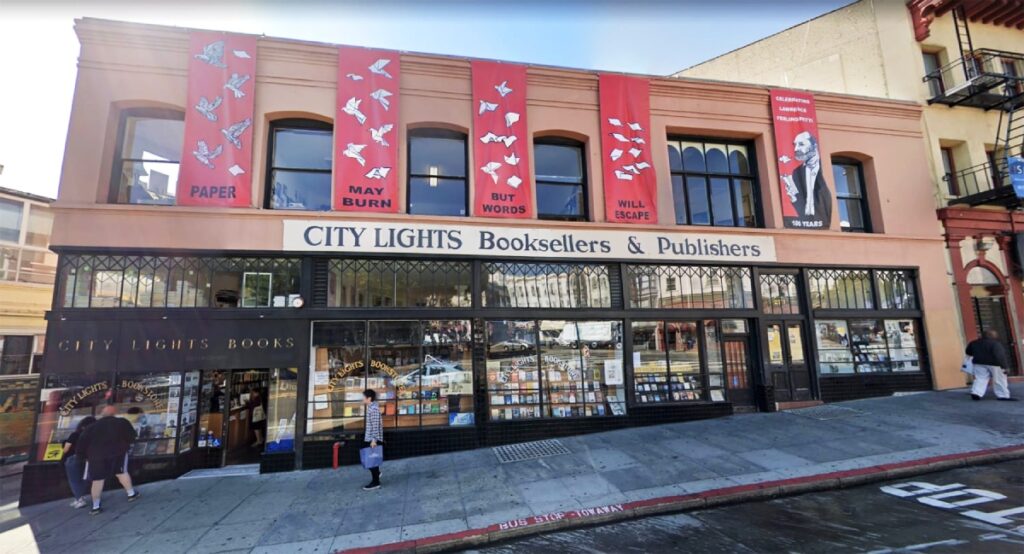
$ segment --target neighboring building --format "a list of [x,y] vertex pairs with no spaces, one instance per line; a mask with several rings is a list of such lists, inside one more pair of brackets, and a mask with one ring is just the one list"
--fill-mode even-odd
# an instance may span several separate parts
[[48,250],[53,217],[49,204],[53,199],[0,187],[0,459],[7,463],[26,458],[31,445],[31,434],[37,400],[37,385],[45,339],[46,325],[45,312],[51,307],[57,256]]
[[991,328],[1005,338],[1017,363],[1014,373],[1020,376],[1024,362],[1024,298],[1021,287],[1024,220],[1018,209],[1021,204],[1008,179],[1007,155],[1024,155],[1024,0],[974,2],[967,0],[861,0],[675,74],[680,77],[728,80],[915,101],[925,105],[922,120],[939,218],[943,221],[965,340],[971,340]]
[[[361,391],[370,386],[381,394],[389,456],[399,457],[600,430],[962,385],[956,309],[949,291],[941,226],[935,217],[918,104],[829,93],[816,95],[820,165],[805,172],[860,186],[859,207],[871,220],[858,234],[840,232],[837,209],[819,230],[785,228],[769,91],[765,87],[657,77],[630,77],[634,92],[616,97],[639,117],[608,117],[610,85],[627,78],[588,71],[474,61],[446,56],[378,51],[272,38],[206,34],[184,29],[85,19],[75,24],[82,47],[58,201],[53,250],[59,254],[58,285],[51,311],[33,461],[25,470],[24,502],[62,495],[59,442],[79,419],[107,401],[119,404],[141,432],[133,454],[139,480],[169,478],[197,468],[258,461],[263,472],[328,466],[338,437],[358,437],[362,427]],[[352,167],[383,184],[396,175],[394,197],[356,198],[366,211],[343,211],[356,187],[344,176]],[[520,218],[471,217],[474,205],[535,187]],[[186,182],[197,164],[231,174],[240,185]],[[500,135],[480,123],[508,94],[524,103],[516,112],[500,108]],[[257,403],[267,415],[266,446],[254,447],[251,423]],[[645,225],[609,222],[639,205],[649,208]],[[368,79],[391,84],[364,99],[347,92]],[[507,165],[480,160],[479,146],[498,142]],[[530,157],[522,181],[491,175]],[[606,203],[605,198],[639,193],[642,181],[650,184],[655,197]],[[495,67],[514,76],[497,83],[479,76]],[[341,460],[353,462],[359,441],[346,441]],[[636,162],[605,178],[623,155]],[[217,122],[199,141],[189,128]],[[209,72],[222,71],[229,81],[202,81]],[[372,127],[382,116],[397,117],[391,127]],[[394,166],[373,158],[398,151]],[[338,68],[368,56],[354,71]],[[494,183],[506,192],[480,193]],[[254,62],[253,75],[237,68]]]

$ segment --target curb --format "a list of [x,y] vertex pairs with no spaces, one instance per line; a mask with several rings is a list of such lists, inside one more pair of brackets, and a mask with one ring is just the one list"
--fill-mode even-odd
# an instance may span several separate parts
[[933,472],[1024,458],[1024,445],[1012,446],[953,454],[802,477],[715,489],[691,494],[661,497],[591,508],[533,516],[480,528],[369,547],[338,550],[334,554],[366,554],[400,552],[438,552],[458,548],[465,548],[503,541],[519,537],[622,521],[655,515],[716,507],[731,504],[772,499],[787,496],[852,487],[874,482],[885,481]]

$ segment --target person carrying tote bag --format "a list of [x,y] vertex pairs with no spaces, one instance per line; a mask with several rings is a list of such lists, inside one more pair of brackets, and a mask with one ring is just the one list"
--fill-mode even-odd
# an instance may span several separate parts
[[380,466],[383,460],[383,439],[380,409],[376,401],[376,391],[368,389],[363,392],[363,402],[366,407],[364,443],[364,447],[360,450],[360,457],[363,467],[370,471],[372,478],[371,482],[362,488],[365,490],[374,490],[380,488]]

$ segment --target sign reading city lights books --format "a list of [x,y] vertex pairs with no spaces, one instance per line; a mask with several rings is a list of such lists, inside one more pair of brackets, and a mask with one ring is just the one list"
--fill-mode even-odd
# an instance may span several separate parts
[[400,61],[399,52],[349,47],[341,47],[339,51],[335,130],[334,208],[339,211],[398,212],[398,120]]
[[307,220],[284,220],[283,225],[283,249],[287,251],[340,252],[356,254],[404,254],[467,255],[485,257],[531,257],[538,258],[631,259],[643,261],[732,261],[769,262],[777,260],[773,237],[761,236],[644,231],[640,232],[598,230],[518,228],[467,225],[457,226],[442,224]]
[[602,161],[606,219],[611,222],[652,224],[657,222],[657,176],[652,164],[649,125],[649,82],[645,79],[620,75],[601,74],[599,78],[599,93]]
[[187,103],[183,147],[176,196],[178,205],[202,206],[246,207],[250,205],[255,73],[257,43],[256,36],[194,31],[190,33]]
[[474,177],[475,189],[474,215],[484,217],[513,218],[530,218],[533,195],[529,172],[526,112],[526,67],[517,65],[483,61],[472,61],[473,117],[473,157],[476,168]]
[[814,229],[829,229],[831,224],[832,192],[828,185],[821,162],[821,154],[814,98],[810,93],[772,88],[770,95],[782,200],[784,226],[791,228]]

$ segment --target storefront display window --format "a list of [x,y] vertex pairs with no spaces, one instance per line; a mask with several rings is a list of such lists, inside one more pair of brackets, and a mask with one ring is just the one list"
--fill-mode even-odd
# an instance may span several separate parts
[[294,450],[294,438],[297,398],[298,368],[287,368],[285,369],[271,369],[270,374],[267,408],[267,421],[266,452],[270,453],[279,452],[289,452]]
[[815,325],[819,357],[819,371],[823,374],[838,374],[921,371],[922,348],[918,338],[918,321],[914,319],[856,319],[852,320],[816,320]]
[[39,415],[36,430],[36,459],[42,461],[60,461],[62,457],[62,442],[73,432],[80,421],[87,416],[97,416],[100,408],[109,400],[112,394],[109,374],[103,375],[92,373],[70,375],[62,374],[47,374],[41,378]]
[[545,383],[545,417],[580,417],[624,414],[625,395],[622,378],[622,323],[618,321],[541,321],[541,328],[560,325],[563,331],[553,340],[542,340],[541,366]]
[[[701,344],[697,321],[666,322],[662,321],[633,321],[633,353],[635,397],[638,403],[656,403],[706,399],[705,389],[701,367]],[[716,388],[721,389],[723,385],[721,352],[716,325],[712,331],[717,352],[715,371]]]
[[0,464],[17,462],[25,459],[31,449],[33,424],[36,418],[38,403],[36,399],[39,376],[0,376]]
[[196,371],[185,372],[181,398],[178,453],[182,454],[191,450],[195,436],[199,404],[200,382],[200,372]]
[[491,421],[542,418],[541,405],[540,373],[537,359],[537,321],[500,320],[487,322],[487,383]]
[[714,320],[704,320],[704,334],[706,350],[709,396],[712,401],[725,401],[724,388],[725,382],[724,378],[725,366],[722,354],[722,344],[720,338],[718,321]]
[[178,431],[178,415],[181,404],[182,373],[152,373],[148,374],[118,375],[113,403],[118,407],[121,416],[128,420],[134,426],[137,433],[137,439],[131,451],[132,456],[174,455]]

